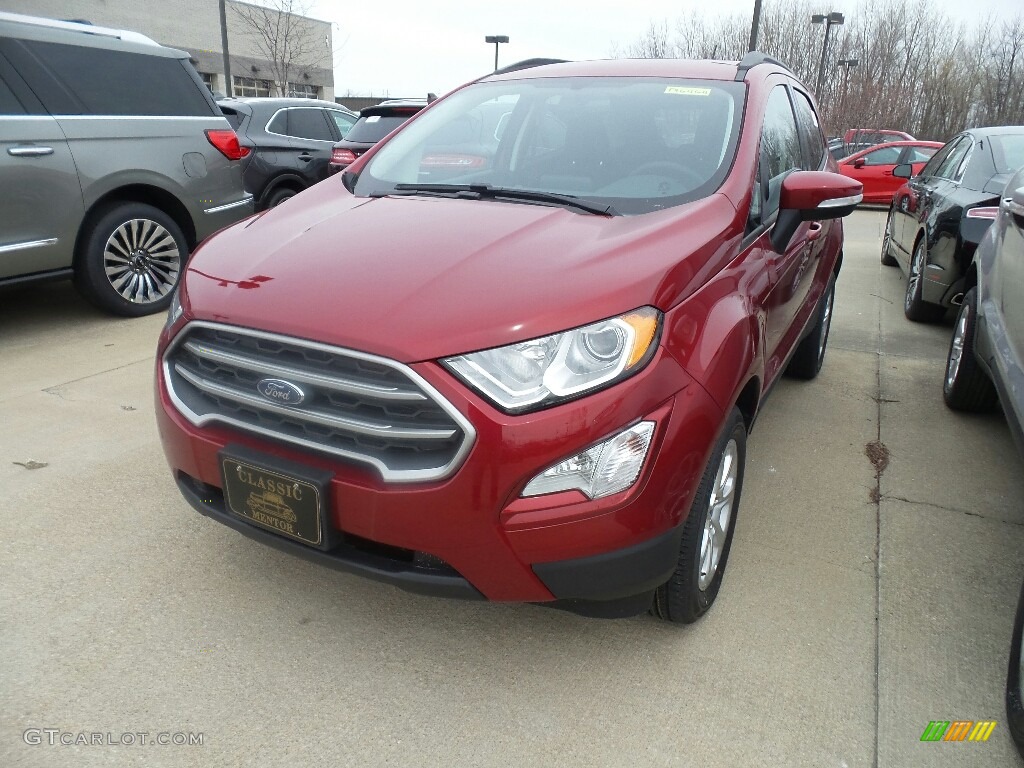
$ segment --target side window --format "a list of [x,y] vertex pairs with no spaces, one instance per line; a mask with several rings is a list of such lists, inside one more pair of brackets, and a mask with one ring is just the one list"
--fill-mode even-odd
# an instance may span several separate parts
[[337,127],[340,136],[343,140],[358,118],[343,112],[336,110],[327,110],[327,113]]
[[276,134],[283,135],[287,135],[288,128],[287,124],[288,116],[288,110],[281,110],[274,116],[266,128],[267,131]]
[[882,149],[870,152],[863,156],[864,165],[869,166],[894,165],[897,163],[901,151],[899,147],[887,147]]
[[952,142],[948,143],[937,151],[922,170],[919,176],[934,176],[938,168],[956,145],[956,139]]
[[820,126],[818,118],[806,95],[793,89],[792,93],[798,122],[804,143],[804,170],[819,170],[823,162],[826,146],[825,139]]
[[935,171],[935,176],[948,179],[953,179],[966,156],[971,148],[973,143],[968,136],[964,136],[959,139],[956,144]]
[[295,108],[287,111],[288,117],[288,135],[299,138],[333,142],[334,138],[324,115],[324,110],[317,108]]
[[0,115],[24,115],[26,111],[20,102],[4,81],[0,78]]
[[29,60],[29,71],[43,66],[63,85],[64,94],[47,89],[38,94],[52,114],[78,114],[133,116],[209,116],[212,111],[201,83],[187,69],[188,63],[176,58],[88,47],[30,41],[14,41],[7,54],[14,59]]
[[773,89],[767,104],[762,131],[760,151],[760,175],[763,202],[761,221],[766,222],[777,213],[782,182],[789,172],[800,168],[803,164],[802,148],[800,143],[797,125],[785,86],[778,86]]

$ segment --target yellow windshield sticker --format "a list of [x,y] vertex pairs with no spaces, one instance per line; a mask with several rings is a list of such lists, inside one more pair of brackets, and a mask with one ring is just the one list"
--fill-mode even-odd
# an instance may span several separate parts
[[664,92],[666,94],[688,95],[701,96],[707,96],[711,94],[711,88],[672,86],[667,86]]

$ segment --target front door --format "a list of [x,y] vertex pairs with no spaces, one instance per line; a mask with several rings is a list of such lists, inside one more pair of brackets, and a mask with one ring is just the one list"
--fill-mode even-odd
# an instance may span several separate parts
[[55,120],[33,104],[23,104],[26,94],[17,95],[7,81],[15,76],[9,68],[0,80],[0,279],[71,267],[75,237],[83,215],[83,200],[76,167],[63,132]]

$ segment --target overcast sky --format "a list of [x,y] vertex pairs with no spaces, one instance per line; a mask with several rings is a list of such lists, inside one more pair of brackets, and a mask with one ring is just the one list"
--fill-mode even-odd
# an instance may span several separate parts
[[[485,44],[484,35],[508,35],[511,43],[500,45],[500,63],[506,64],[535,56],[577,60],[607,58],[615,45],[626,46],[643,33],[653,19],[674,22],[686,10],[714,5],[715,13],[752,15],[753,0],[588,0],[506,0],[500,3],[483,0],[373,0],[363,3],[335,0],[315,0],[309,15],[334,23],[335,95],[424,96],[429,90],[440,94],[493,69],[494,46]],[[1022,0],[934,0],[935,4],[954,17],[967,20],[989,13],[1007,19],[1021,11]],[[859,4],[853,0],[822,0],[822,10],[848,12]]]

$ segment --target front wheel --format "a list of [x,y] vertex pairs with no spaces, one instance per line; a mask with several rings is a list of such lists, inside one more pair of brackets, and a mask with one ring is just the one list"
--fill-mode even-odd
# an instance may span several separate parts
[[116,314],[133,317],[159,312],[169,305],[189,252],[187,242],[180,228],[169,215],[148,204],[126,202],[116,204],[92,220],[85,229],[75,275],[76,286],[87,299],[101,308]]
[[998,397],[992,382],[979,366],[974,353],[974,346],[977,323],[977,291],[973,287],[964,297],[955,325],[948,355],[943,390],[944,401],[951,409],[966,411],[988,411],[995,407]]
[[677,567],[669,581],[656,590],[652,610],[655,616],[672,623],[693,623],[713,605],[719,591],[731,546],[742,486],[747,432],[740,410],[733,408],[702,477],[683,528]]
[[891,255],[892,243],[891,235],[892,219],[892,211],[890,211],[887,220],[881,250],[881,264],[885,266],[898,266],[898,261]]
[[817,376],[823,364],[834,306],[835,281],[832,280],[823,296],[817,312],[813,329],[798,345],[786,369],[787,375],[797,378],[809,380]]
[[940,306],[926,302],[923,298],[923,291],[927,259],[927,248],[923,236],[915,247],[907,279],[904,308],[906,317],[910,320],[916,322],[936,322],[942,318],[946,310]]

